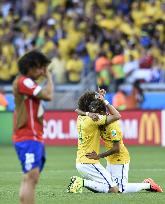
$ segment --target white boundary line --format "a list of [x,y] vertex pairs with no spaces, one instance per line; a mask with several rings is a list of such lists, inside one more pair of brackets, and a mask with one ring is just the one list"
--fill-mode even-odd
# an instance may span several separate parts
[[[146,172],[150,171],[151,172],[157,172],[155,171],[160,172],[164,172],[165,174],[165,169],[131,169],[130,168],[129,173],[133,171],[137,171],[144,172],[145,171]],[[76,168],[75,170],[44,170],[44,174],[47,173],[45,174],[52,173],[60,173],[71,172],[75,172],[76,171],[77,172]],[[19,173],[17,174],[21,173],[22,175],[22,172],[20,171],[15,172],[13,171],[4,171],[6,172],[1,171],[1,175],[6,174],[8,174]]]

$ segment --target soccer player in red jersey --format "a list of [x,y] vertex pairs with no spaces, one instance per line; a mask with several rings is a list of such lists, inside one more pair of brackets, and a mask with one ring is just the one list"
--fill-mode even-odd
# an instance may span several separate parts
[[[19,196],[20,204],[35,204],[35,188],[38,181],[40,173],[44,166],[45,160],[45,152],[42,135],[43,135],[43,108],[41,102],[41,100],[49,101],[53,99],[53,83],[50,72],[47,69],[47,67],[50,62],[48,58],[43,54],[38,51],[34,50],[27,53],[19,59],[18,64],[20,74],[13,83],[13,91],[15,98],[15,121],[13,137],[13,143],[15,147],[18,157],[22,166],[22,170],[24,173],[20,188]],[[47,81],[46,85],[42,87],[36,83],[36,80],[43,76],[46,77]]]

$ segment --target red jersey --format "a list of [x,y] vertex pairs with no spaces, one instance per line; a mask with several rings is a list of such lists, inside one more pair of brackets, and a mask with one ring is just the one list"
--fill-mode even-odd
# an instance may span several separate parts
[[17,142],[21,141],[30,140],[43,141],[42,137],[43,133],[43,110],[40,99],[39,99],[35,96],[40,92],[42,88],[35,82],[31,79],[27,77],[23,76],[18,76],[13,83],[13,91],[15,98],[15,103],[14,124],[15,122],[14,127],[13,142]]

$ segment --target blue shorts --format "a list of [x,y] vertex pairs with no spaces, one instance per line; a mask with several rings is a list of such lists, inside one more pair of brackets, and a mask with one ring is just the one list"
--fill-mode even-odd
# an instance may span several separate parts
[[22,166],[22,170],[25,174],[33,169],[38,167],[40,172],[41,172],[44,166],[46,160],[45,155],[45,148],[43,143],[36,141],[30,140],[26,140],[28,141],[18,142],[14,143],[15,148],[19,159]]

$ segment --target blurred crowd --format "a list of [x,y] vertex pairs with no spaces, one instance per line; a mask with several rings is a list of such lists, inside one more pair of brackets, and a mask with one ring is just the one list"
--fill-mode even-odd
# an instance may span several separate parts
[[132,0],[41,0],[0,0],[0,83],[3,84],[11,83],[18,72],[17,63],[17,59],[27,51],[33,49],[38,49],[45,53],[52,61],[49,68],[54,74],[56,84],[74,83],[78,83],[91,71],[96,71],[96,80],[97,85],[107,90],[111,84],[115,84],[115,87],[124,82],[133,84],[137,80],[144,82],[165,82],[165,0],[142,0],[140,1]]

